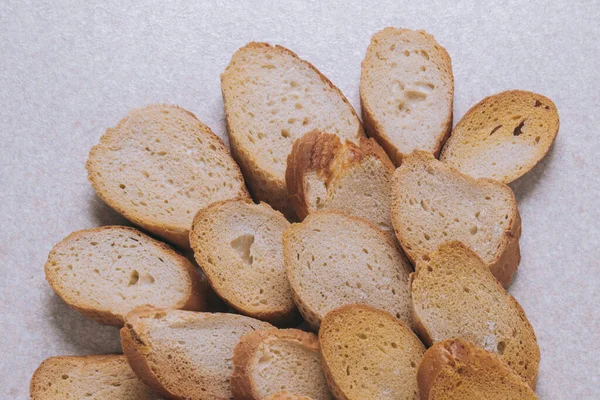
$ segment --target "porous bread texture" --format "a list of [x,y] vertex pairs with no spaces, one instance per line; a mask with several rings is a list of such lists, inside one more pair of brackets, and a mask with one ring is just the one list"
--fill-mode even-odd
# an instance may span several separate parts
[[234,369],[231,379],[232,392],[236,400],[259,400],[284,390],[316,400],[325,400],[332,399],[322,368],[317,337],[313,334],[296,329],[254,331],[241,339],[234,351]]
[[494,354],[474,345],[469,342],[458,339],[449,339],[435,344],[426,351],[417,372],[421,400],[452,400],[475,399],[498,400],[534,400],[538,399],[531,387]]
[[249,200],[230,200],[214,204],[200,211],[195,217],[190,236],[190,240],[196,260],[207,276],[213,289],[232,307],[244,314],[274,323],[286,325],[294,323],[298,316],[286,275],[282,247],[282,234],[290,225],[283,215],[265,203],[256,204]]
[[360,95],[364,125],[369,136],[375,137],[396,165],[400,165],[403,157],[415,150],[423,150],[437,156],[452,127],[452,112],[454,89],[454,81],[450,57],[445,49],[436,42],[433,36],[423,31],[387,27],[373,36],[361,66]]
[[559,127],[559,116],[555,104],[547,97],[527,91],[511,90],[487,97],[471,108],[457,124],[443,149],[440,160],[452,166],[461,172],[477,178],[489,178],[505,183],[510,183],[529,171],[547,154],[558,133]]
[[69,306],[100,323],[122,326],[126,314],[137,306],[149,304],[156,307],[195,310],[207,310],[210,289],[206,280],[191,262],[166,245],[149,237],[136,229],[122,226],[107,226],[103,227],[78,231],[72,233],[56,245],[49,254],[45,267],[46,278],[53,289]]
[[121,330],[121,340],[123,351],[136,375],[157,392],[170,399],[227,400],[232,398],[230,380],[233,369],[233,357],[234,349],[241,337],[255,330],[272,328],[271,324],[241,315],[214,313],[203,313],[175,310],[163,310],[147,307],[140,307],[128,314],[125,325]]
[[294,224],[283,234],[283,247],[287,274],[295,302],[304,318],[313,330],[317,330],[322,320],[329,311],[345,304],[364,303],[387,311],[410,326],[412,321],[409,282],[409,276],[412,271],[411,266],[395,243],[388,238],[385,233],[366,220],[331,210],[312,212],[302,223]]
[[233,156],[240,165],[255,200],[267,202],[290,218],[294,218],[294,211],[288,196],[285,183],[286,160],[295,140],[312,130],[319,129],[355,141],[364,134],[360,120],[349,102],[339,90],[311,64],[303,60],[286,48],[262,43],[251,42],[237,51],[221,76],[221,82],[230,142]]
[[416,271],[412,278],[411,289],[415,325],[415,330],[427,345],[451,338],[463,339],[496,354],[530,385],[535,387],[540,357],[540,353],[534,330],[518,302],[499,284],[481,259],[470,249],[460,242],[451,242],[444,244],[430,256],[430,260],[417,262]]
[[486,179],[478,179],[462,174],[424,152],[416,151],[405,158],[401,167],[395,171],[392,181],[392,221],[396,235],[406,254],[413,263],[424,260],[444,242],[458,240],[471,247],[488,266],[498,281],[507,287],[511,281],[520,261],[519,239],[521,234],[521,221],[515,197],[511,189],[506,185]]
[[275,394],[264,397],[263,400],[315,400],[306,396],[298,395],[284,390]]
[[114,355],[67,356],[53,357],[44,360],[35,372],[30,383],[30,395],[32,400],[53,400],[78,399],[103,400],[107,399],[118,400],[158,400],[159,396],[153,392],[136,377],[124,356]]
[[182,248],[189,248],[188,237],[193,218],[198,210],[214,202],[232,198],[249,197],[240,169],[231,157],[227,148],[220,139],[191,113],[175,105],[156,104],[133,110],[113,128],[109,128],[100,139],[100,143],[92,148],[86,165],[90,182],[101,199],[132,222]]
[[331,389],[336,399],[351,400],[376,399],[405,399],[416,400],[419,396],[416,376],[418,366],[425,351],[424,346],[410,329],[388,313],[365,305],[354,304],[343,306],[328,313],[321,325],[319,338],[324,370]]

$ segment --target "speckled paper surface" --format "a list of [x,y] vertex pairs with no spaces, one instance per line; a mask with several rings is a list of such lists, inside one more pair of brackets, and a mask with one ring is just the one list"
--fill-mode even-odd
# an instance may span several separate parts
[[542,354],[537,393],[544,399],[600,399],[600,272],[598,243],[600,239],[600,171],[598,157],[600,146],[600,4],[597,0],[565,2],[527,1],[480,5],[468,2],[362,1],[220,2],[106,1],[96,5],[82,1],[5,1],[0,2],[0,217],[0,304],[1,310],[0,399],[27,399],[30,375],[44,358],[55,355],[119,352],[118,330],[88,321],[63,304],[44,281],[43,266],[50,248],[73,230],[125,222],[97,198],[86,178],[84,164],[89,150],[106,128],[114,125],[132,108],[155,102],[173,102],[190,110],[222,137],[226,133],[219,78],[235,49],[252,40],[283,44],[314,64],[344,92],[358,111],[359,67],[372,33],[388,25],[429,30],[451,55],[455,77],[455,122],[474,104],[487,95],[516,87],[539,92],[556,101],[562,125],[552,153],[527,176],[513,184],[523,219],[522,262],[510,291],[521,303],[536,330]]

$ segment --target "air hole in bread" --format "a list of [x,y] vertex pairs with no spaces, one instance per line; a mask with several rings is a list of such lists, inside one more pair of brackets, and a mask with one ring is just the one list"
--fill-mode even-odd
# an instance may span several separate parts
[[503,355],[506,347],[506,343],[504,341],[500,341],[497,345],[497,350],[498,354]]
[[140,276],[138,271],[137,270],[133,270],[130,276],[130,280],[128,284],[128,286],[131,286],[137,284],[139,280]]
[[494,128],[493,129],[490,133],[490,136],[496,132],[496,131],[502,127],[502,125],[499,125]]
[[246,265],[252,265],[253,261],[253,257],[250,253],[251,251],[251,247],[254,242],[254,235],[250,234],[244,234],[231,241],[231,247],[237,252],[239,256]]
[[513,135],[515,136],[519,136],[519,135],[523,134],[522,128],[523,128],[525,121],[524,119],[513,131]]

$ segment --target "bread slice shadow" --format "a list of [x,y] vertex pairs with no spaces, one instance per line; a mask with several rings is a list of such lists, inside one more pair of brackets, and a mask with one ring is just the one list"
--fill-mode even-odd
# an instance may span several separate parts
[[544,177],[546,168],[552,161],[554,154],[554,149],[558,141],[562,138],[559,136],[551,147],[546,155],[537,165],[524,175],[509,184],[515,195],[518,204],[521,204],[534,190],[537,185]]
[[133,226],[128,220],[110,207],[99,198],[91,186],[89,187],[88,194],[88,213],[93,223],[98,226],[112,225]]

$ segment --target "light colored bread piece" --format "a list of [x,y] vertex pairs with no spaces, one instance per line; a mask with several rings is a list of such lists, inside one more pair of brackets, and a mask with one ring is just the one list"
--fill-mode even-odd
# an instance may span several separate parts
[[423,31],[414,31],[406,29],[386,28],[373,36],[361,68],[360,95],[364,125],[368,134],[376,138],[397,166],[401,163],[402,157],[417,149],[426,151],[437,156],[452,127],[452,114],[454,83],[451,60],[446,50],[435,41],[434,37]]
[[273,329],[253,332],[243,337],[235,348],[233,361],[234,369],[231,379],[232,392],[236,400],[260,400],[284,390],[310,397],[315,400],[325,400],[332,399],[323,371],[319,350],[318,339],[314,334],[295,329]]
[[198,210],[216,201],[239,197],[248,197],[241,171],[230,155],[228,149],[218,137],[191,113],[175,105],[152,105],[139,109],[134,109],[114,128],[109,128],[101,138],[100,143],[92,148],[86,165],[90,182],[98,194],[106,203],[132,222],[182,248],[189,248],[188,237],[193,218]]
[[449,339],[435,344],[426,351],[419,367],[417,377],[421,400],[454,400],[475,399],[498,400],[534,400],[538,398],[529,385],[494,354],[463,340],[457,339]]
[[240,315],[216,313],[203,313],[175,310],[161,310],[142,306],[127,315],[126,324],[121,330],[121,341],[124,352],[134,372],[149,386],[162,395],[170,399],[222,400],[231,399],[230,377],[233,370],[233,361],[234,349],[241,337],[255,330],[271,328],[271,324]]
[[99,228],[78,231],[71,234],[57,244],[49,254],[45,267],[46,278],[53,289],[69,306],[100,323],[123,326],[125,315],[135,307],[146,304],[164,308],[199,310],[207,310],[210,289],[206,280],[192,263],[166,245],[153,239],[134,228],[119,226],[108,226]]
[[249,200],[230,200],[214,204],[200,211],[195,218],[191,231],[190,240],[197,263],[201,266],[215,291],[231,306],[245,315],[283,325],[294,323],[298,316],[286,274],[282,248],[282,234],[290,225],[283,215],[265,203],[256,204]]
[[334,209],[369,220],[394,238],[390,215],[391,197],[391,178],[395,169],[385,152],[374,139],[360,138],[359,146],[350,141],[343,142],[335,135],[312,131],[295,142],[287,162],[286,183],[291,202],[299,219],[302,220],[311,212],[322,209]]
[[409,278],[412,268],[398,247],[383,232],[368,221],[335,211],[318,211],[311,214],[301,223],[292,225],[283,235],[284,256],[287,274],[295,301],[301,313],[312,329],[317,330],[321,321],[330,310],[345,304],[364,303],[387,311],[410,326],[412,320],[409,283]]
[[328,313],[322,323],[319,333],[319,339],[325,373],[334,396],[339,400],[390,399],[418,399],[417,369],[425,350],[424,346],[408,327],[386,312],[364,305],[345,305]]
[[443,149],[440,160],[452,166],[461,172],[477,178],[489,178],[505,183],[510,183],[532,169],[548,152],[559,130],[559,118],[556,106],[549,98],[532,92],[513,90],[503,92],[486,98],[471,108],[457,124]]
[[153,392],[136,377],[123,355],[93,355],[89,356],[69,356],[51,357],[42,362],[33,375],[30,385],[31,400],[54,400],[77,399],[104,400],[108,399],[115,400],[158,400],[159,396]]
[[303,396],[291,393],[287,391],[282,391],[271,395],[267,396],[262,399],[265,400],[315,400],[305,396]]
[[429,261],[419,261],[412,279],[411,288],[415,327],[416,331],[427,345],[451,338],[464,339],[495,353],[534,388],[540,359],[540,353],[534,331],[519,303],[496,281],[483,261],[470,249],[460,242],[444,243],[437,251],[431,254]]
[[510,283],[520,261],[519,239],[521,234],[521,220],[514,194],[508,186],[486,179],[475,179],[462,174],[424,152],[416,152],[406,157],[402,165],[394,174],[392,184],[392,220],[396,235],[406,254],[413,263],[428,258],[428,254],[435,250],[446,241],[458,240],[471,247],[488,266],[499,282],[506,286]]
[[232,154],[240,165],[255,200],[267,202],[290,218],[294,217],[294,211],[290,203],[285,184],[286,161],[295,140],[312,130],[319,129],[355,141],[364,134],[361,123],[353,108],[340,91],[312,65],[284,47],[252,42],[236,51],[221,78],[222,89]]

